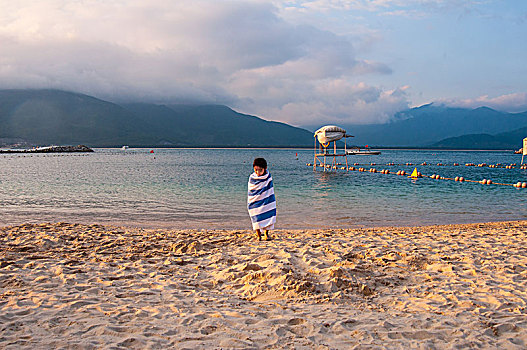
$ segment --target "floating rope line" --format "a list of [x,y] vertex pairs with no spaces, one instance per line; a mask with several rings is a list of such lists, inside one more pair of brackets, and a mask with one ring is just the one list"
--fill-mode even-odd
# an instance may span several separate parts
[[[502,169],[514,169],[527,170],[527,164],[523,164],[518,167],[517,163],[505,164],[497,163],[499,164],[490,164],[482,163],[478,164],[472,163],[467,163],[463,165],[469,167],[484,167]],[[449,164],[437,163],[434,164],[425,162],[421,163],[395,163],[391,162],[384,165],[387,166],[440,166],[444,167],[457,166],[462,166],[458,163]],[[374,162],[368,163],[359,163],[355,162],[357,163],[352,163],[353,166],[373,166],[382,165]],[[342,165],[340,162],[335,165]],[[308,166],[314,166],[312,164]]]
[[[411,179],[422,178],[426,178],[442,180],[447,180],[459,182],[465,182],[478,183],[488,185],[512,186],[516,188],[527,188],[527,182],[518,182],[513,184],[494,182],[490,179],[474,180],[465,179],[464,177],[457,177],[453,178],[445,177],[435,174],[431,175],[424,175],[419,172],[417,176],[412,176]],[[325,168],[329,169],[365,172],[385,174],[404,176],[408,175],[405,170],[391,171],[387,169],[378,170],[375,168],[369,168],[361,167],[355,168],[353,165],[347,168],[344,166],[337,166],[343,164],[338,164],[331,166],[326,164]],[[305,165],[312,167],[314,164],[308,163]],[[321,164],[319,165],[314,165],[316,166],[325,167]]]

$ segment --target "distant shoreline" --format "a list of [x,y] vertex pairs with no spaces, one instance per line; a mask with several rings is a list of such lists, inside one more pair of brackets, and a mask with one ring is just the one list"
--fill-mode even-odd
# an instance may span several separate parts
[[[136,149],[285,149],[289,150],[293,149],[302,149],[313,150],[313,147],[301,146],[225,146],[132,146],[127,150]],[[437,148],[415,147],[368,147],[369,149],[382,150],[399,150],[418,151],[422,150],[431,151],[450,151],[483,152],[513,152],[516,150],[508,149],[475,149]],[[98,146],[93,149],[121,149],[121,147],[117,146],[100,147]],[[348,146],[349,149],[356,146]],[[341,150],[343,147],[339,147]]]
[[[274,146],[270,145],[266,146],[234,146],[222,145],[216,146],[204,145],[188,146],[138,145],[130,145],[128,149],[305,149],[312,150],[314,146]],[[93,152],[93,149],[122,149],[122,146],[111,145],[107,146],[93,146],[92,148],[82,145],[76,146],[55,146],[18,149],[17,148],[5,149],[0,148],[0,154],[5,153],[40,153],[63,152]],[[474,151],[479,152],[514,152],[517,150],[509,149],[491,149],[469,148],[444,148],[422,147],[374,146],[367,149],[384,150],[398,150],[419,151],[423,150],[430,151],[461,151],[470,152]],[[353,145],[348,145],[347,148],[358,147]],[[338,146],[340,150],[344,146]],[[362,146],[360,148],[366,148]]]

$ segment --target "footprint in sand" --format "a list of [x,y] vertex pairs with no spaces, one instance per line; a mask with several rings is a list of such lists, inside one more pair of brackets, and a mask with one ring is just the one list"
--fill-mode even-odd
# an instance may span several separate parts
[[304,319],[298,318],[293,318],[289,320],[287,324],[290,325],[290,326],[303,324],[305,321]]
[[208,325],[210,326],[206,326],[201,329],[200,332],[205,335],[208,335],[213,333],[216,332],[216,331],[218,327],[213,325]]

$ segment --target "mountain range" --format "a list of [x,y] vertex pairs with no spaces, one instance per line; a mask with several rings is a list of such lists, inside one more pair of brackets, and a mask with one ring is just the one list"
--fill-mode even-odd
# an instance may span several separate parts
[[[78,93],[55,90],[0,90],[0,146],[17,144],[25,146],[36,145],[68,145],[85,144],[91,147],[112,147],[124,145],[143,147],[263,147],[267,146],[300,147],[312,147],[314,130],[323,125],[307,126],[312,131],[278,122],[267,121],[258,117],[239,113],[224,105],[202,105],[131,103],[115,103]],[[349,145],[380,147],[418,147],[466,149],[517,149],[521,147],[523,138],[527,136],[527,113],[506,113],[483,107],[475,109],[453,108],[431,104],[398,112],[388,123],[367,125],[339,124],[355,137],[347,141]]]
[[349,142],[360,145],[399,147],[461,148],[468,149],[516,149],[521,147],[523,138],[527,136],[524,129],[527,125],[527,112],[519,113],[509,113],[497,111],[486,107],[482,107],[474,109],[456,108],[428,104],[420,107],[410,109],[397,113],[390,122],[384,124],[366,125],[342,125],[350,134],[356,136]]
[[53,90],[0,90],[0,140],[4,140],[3,144],[15,142],[30,145],[40,145],[57,144],[61,145],[84,144],[93,147],[130,146],[217,147],[226,146],[230,147],[293,146],[305,146],[313,144],[313,135],[309,131],[282,123],[267,121],[257,117],[238,113],[225,106],[219,105],[160,105],[140,103],[118,104],[77,93]]

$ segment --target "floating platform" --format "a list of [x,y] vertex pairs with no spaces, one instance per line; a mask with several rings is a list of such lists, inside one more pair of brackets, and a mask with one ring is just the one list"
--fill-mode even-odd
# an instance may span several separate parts
[[381,153],[380,151],[370,150],[351,149],[349,150],[347,150],[346,153],[348,155],[380,155]]

